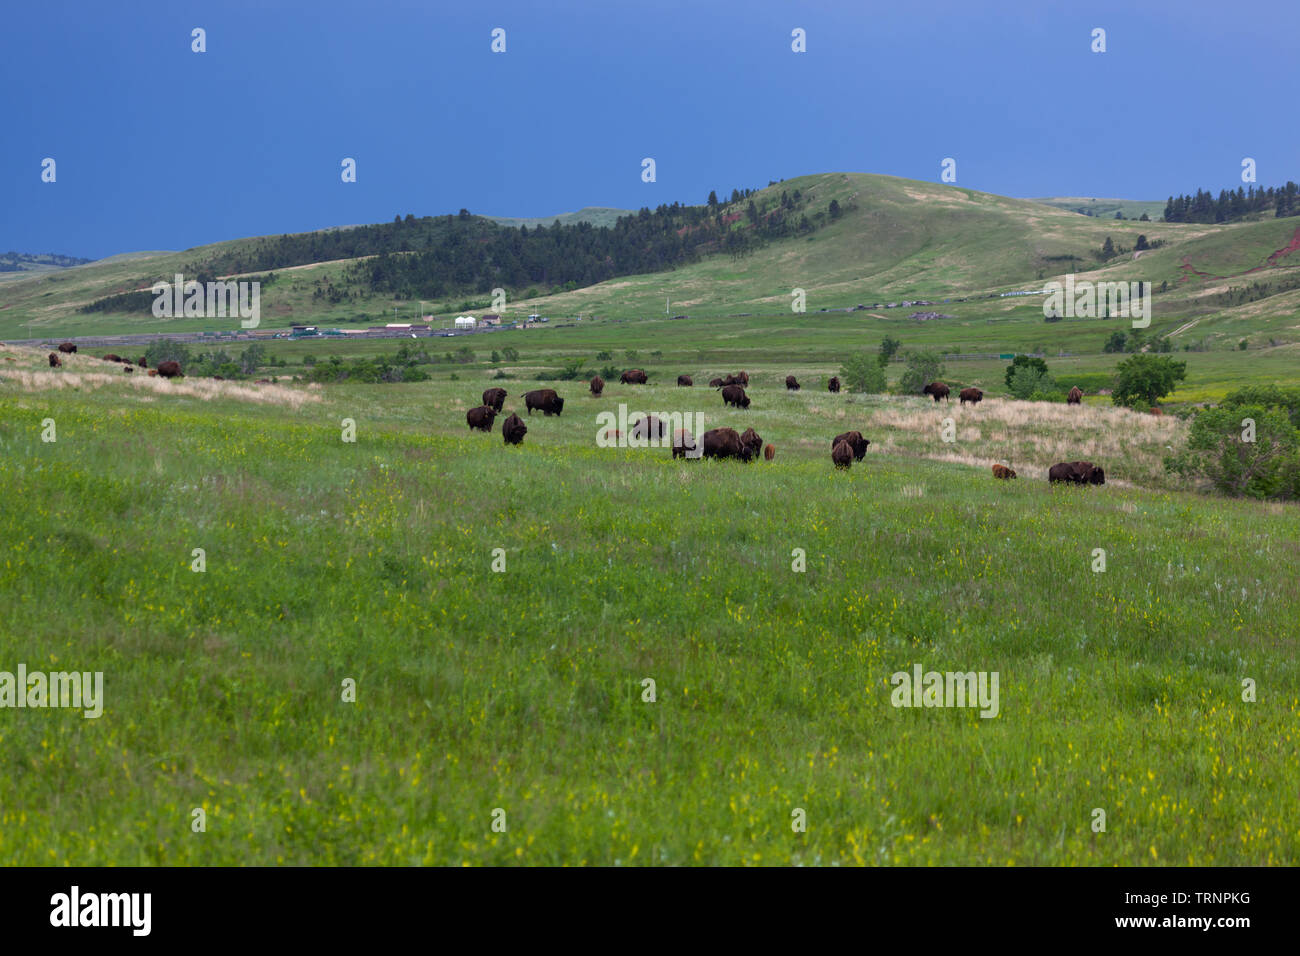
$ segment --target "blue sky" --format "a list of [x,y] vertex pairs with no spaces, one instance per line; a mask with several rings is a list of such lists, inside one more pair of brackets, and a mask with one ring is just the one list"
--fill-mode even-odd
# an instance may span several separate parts
[[[180,249],[217,240],[468,209],[490,215],[540,216],[596,205],[638,208],[815,172],[864,171],[937,181],[944,156],[957,159],[958,185],[1002,194],[1161,198],[1180,190],[1236,188],[1243,156],[1257,159],[1260,186],[1300,179],[1300,124],[1295,121],[1300,3],[1060,2],[1041,0],[975,3],[767,0],[487,2],[78,2],[47,1],[8,8],[0,40],[0,80],[5,99],[0,143],[0,249],[100,257],[139,249]],[[342,158],[357,159],[357,183],[340,182]],[[192,28],[207,30],[207,53],[190,52]],[[1092,28],[1107,30],[1107,53],[1090,52]],[[57,183],[39,179],[44,157],[57,160]],[[506,53],[491,53],[491,30],[506,29]],[[656,159],[657,182],[641,182],[642,158]],[[807,32],[807,53],[791,52],[791,29]]]

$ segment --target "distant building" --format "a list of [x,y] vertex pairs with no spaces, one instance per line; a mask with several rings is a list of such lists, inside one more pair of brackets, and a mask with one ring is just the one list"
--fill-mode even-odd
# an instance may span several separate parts
[[456,329],[473,329],[477,325],[474,316],[457,316],[454,323]]
[[479,321],[480,327],[499,327],[501,324],[501,319],[499,315],[491,314],[483,316]]

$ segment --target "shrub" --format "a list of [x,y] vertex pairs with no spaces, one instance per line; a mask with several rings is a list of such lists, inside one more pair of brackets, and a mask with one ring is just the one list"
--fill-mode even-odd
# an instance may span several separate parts
[[1009,377],[1009,390],[1013,397],[1023,400],[1029,400],[1036,393],[1050,393],[1055,391],[1056,384],[1044,369],[1031,365],[1023,365],[1012,372]]
[[157,340],[149,345],[145,352],[145,358],[151,368],[156,368],[161,363],[167,361],[176,361],[185,369],[190,361],[190,352],[188,346],[183,343],[166,340]]
[[512,347],[507,347],[502,350],[502,354],[506,362],[516,362],[519,358],[519,354],[518,350]]
[[1048,366],[1044,360],[1026,355],[1016,355],[1013,359],[1012,364],[1007,367],[1005,373],[1005,383],[1010,388],[1012,384],[1013,375],[1017,369],[1028,367],[1038,369],[1045,377],[1048,372]]
[[606,361],[604,362],[612,361],[612,353],[607,350],[603,350],[597,353],[596,358],[597,361]]
[[[1187,447],[1182,454],[1165,458],[1165,468],[1172,473],[1208,479],[1217,490],[1227,495],[1257,498],[1297,498],[1300,494],[1300,435],[1281,409],[1244,404],[1203,410],[1192,421]],[[1253,436],[1248,427],[1253,422]]]
[[1186,363],[1159,356],[1144,354],[1135,354],[1119,363],[1112,398],[1113,404],[1131,407],[1153,406],[1163,397],[1174,391],[1177,383],[1186,378]]
[[862,352],[845,360],[838,374],[849,390],[855,393],[876,394],[886,391],[886,377],[884,368],[878,357],[866,352]]
[[900,392],[907,394],[920,394],[925,386],[944,377],[945,371],[941,358],[935,353],[930,351],[909,351],[905,356],[905,370],[899,382]]
[[1257,405],[1267,407],[1275,407],[1285,411],[1294,427],[1300,428],[1300,387],[1290,386],[1260,385],[1242,387],[1228,394],[1221,404],[1226,407],[1245,405]]

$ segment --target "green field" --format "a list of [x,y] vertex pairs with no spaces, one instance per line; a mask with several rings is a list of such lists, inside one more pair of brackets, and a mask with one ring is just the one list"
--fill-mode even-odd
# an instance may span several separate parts
[[[0,669],[103,671],[104,715],[94,720],[66,710],[7,711],[0,733],[0,861],[10,864],[856,864],[1293,864],[1300,860],[1297,631],[1300,512],[1295,507],[1215,499],[1163,484],[1154,463],[1186,424],[1097,405],[1079,409],[990,399],[977,408],[934,407],[921,398],[832,396],[812,386],[835,366],[769,350],[728,352],[716,329],[681,344],[660,334],[659,378],[749,368],[753,407],[725,411],[713,390],[610,385],[598,401],[576,383],[553,383],[569,401],[559,419],[532,415],[522,447],[465,428],[464,413],[491,379],[483,367],[439,368],[426,384],[289,387],[109,375],[88,357],[50,373],[41,353],[7,350],[0,390]],[[777,449],[773,462],[672,462],[666,449],[599,449],[596,412],[625,402],[642,411],[699,411],[714,425],[752,426]],[[924,670],[998,672],[1000,713],[891,707],[891,674]],[[1107,486],[1049,488],[1043,468],[1074,449],[1107,464]],[[830,467],[829,438],[852,427],[873,440],[865,460],[844,473]],[[1021,472],[1017,482],[995,482],[987,468],[1005,457]],[[507,412],[537,382],[508,378]],[[779,387],[788,367],[809,381],[799,394]],[[938,439],[941,416],[958,423],[955,445]],[[206,810],[206,832],[191,831],[192,809]],[[342,441],[342,420],[356,422],[356,443]],[[191,571],[194,548],[206,551],[206,571]],[[806,811],[807,832],[792,832],[794,810]],[[54,419],[57,441],[42,442],[43,420]],[[356,702],[342,701],[344,680],[356,681]],[[325,343],[284,343],[286,355]]]

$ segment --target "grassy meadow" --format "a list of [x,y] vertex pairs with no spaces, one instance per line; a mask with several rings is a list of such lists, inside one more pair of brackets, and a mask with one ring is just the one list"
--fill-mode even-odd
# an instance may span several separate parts
[[[819,384],[836,366],[770,336],[761,345],[657,335],[654,382],[748,368],[752,408],[726,411],[712,389],[611,385],[595,400],[579,382],[493,381],[485,368],[433,366],[433,381],[398,385],[276,386],[115,376],[85,355],[52,373],[35,350],[4,349],[0,391],[0,669],[103,671],[104,715],[92,720],[67,710],[7,710],[0,726],[0,861],[9,864],[1295,864],[1300,857],[1297,627],[1300,508],[1211,498],[1167,485],[1158,460],[1185,436],[1185,422],[1113,409],[988,400],[972,410],[916,398],[787,393],[779,384],[788,370]],[[778,450],[772,462],[671,461],[667,449],[598,448],[596,413],[625,403],[638,412],[703,412],[708,426],[753,427]],[[998,672],[1001,711],[893,708],[889,677],[918,663],[928,670]],[[489,383],[508,388],[507,413],[530,387],[553,386],[568,400],[562,417],[531,416],[521,448],[466,428],[464,413]],[[1091,456],[1107,467],[1105,487],[1048,487],[1047,464]],[[874,443],[847,473],[830,467],[829,438],[854,427]],[[583,335],[582,354],[605,333],[589,327],[509,334],[532,343]],[[995,482],[992,462],[1011,461],[1021,478]],[[956,442],[941,441],[941,418],[954,418]],[[206,810],[206,832],[191,831],[192,809]],[[806,833],[791,830],[794,810],[806,811]]]

